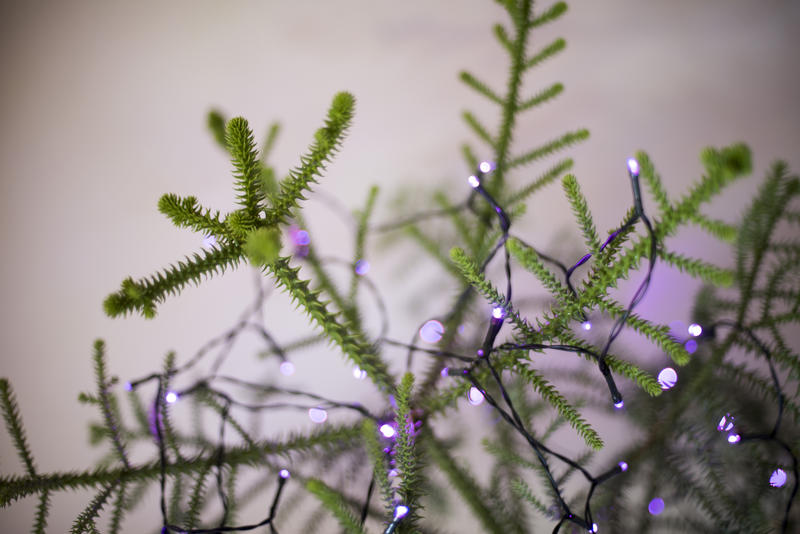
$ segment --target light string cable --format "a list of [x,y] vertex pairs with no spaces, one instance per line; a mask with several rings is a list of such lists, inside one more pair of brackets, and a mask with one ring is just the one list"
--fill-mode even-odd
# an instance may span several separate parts
[[[622,472],[627,468],[627,464],[620,462],[617,466],[597,477],[593,477],[586,469],[570,459],[550,449],[533,437],[527,430],[514,406],[498,372],[490,360],[496,338],[504,322],[506,310],[511,305],[511,285],[510,264],[507,247],[505,251],[505,268],[507,283],[507,293],[505,305],[494,308],[487,333],[477,358],[462,372],[483,395],[489,404],[526,439],[533,449],[558,500],[563,513],[553,532],[558,532],[566,520],[592,532],[597,532],[597,525],[593,523],[590,502],[596,487],[610,478]],[[551,454],[581,472],[591,485],[587,497],[585,507],[585,518],[576,517],[561,495],[561,491],[551,472],[543,453]],[[510,222],[503,209],[481,185],[483,174],[492,168],[482,164],[477,175],[470,176],[468,180],[474,191],[482,195],[489,203],[497,215],[503,234],[498,243],[480,269],[484,271],[495,254],[507,241]],[[485,362],[498,388],[509,411],[504,410],[482,385],[472,371],[480,362]],[[608,369],[603,359],[594,354],[601,363],[601,369],[610,387],[615,404],[622,401]],[[537,345],[535,348],[547,348],[577,352],[588,352],[581,347],[566,345]],[[632,177],[637,215],[644,215],[638,190],[638,181],[634,181]],[[636,305],[646,290],[650,278],[649,273],[646,281],[637,293],[631,307]],[[636,221],[632,219],[610,237],[603,247],[609,243],[627,227]],[[590,256],[584,256],[575,266],[567,271],[566,276],[571,275],[578,266],[588,260]],[[534,348],[530,346],[508,344],[501,347],[508,349]],[[651,241],[651,265],[655,249],[652,228],[649,226]],[[606,352],[613,340],[606,344]],[[627,319],[626,313],[622,321]]]
[[[223,476],[225,427],[230,419],[230,408],[234,406],[252,412],[274,409],[290,408],[321,412],[327,417],[327,409],[342,408],[353,410],[379,424],[385,419],[374,415],[359,404],[334,401],[315,394],[297,390],[255,384],[233,377],[218,374],[220,368],[230,354],[233,345],[241,333],[248,329],[255,330],[269,347],[270,353],[278,355],[284,365],[289,361],[285,352],[292,346],[302,346],[320,339],[319,335],[301,339],[281,347],[263,325],[263,304],[267,296],[262,284],[260,273],[256,272],[257,291],[254,303],[233,327],[205,344],[184,364],[171,370],[166,374],[154,373],[127,383],[125,388],[130,391],[136,389],[143,384],[154,380],[158,381],[158,389],[154,403],[155,421],[154,430],[159,449],[161,472],[162,530],[190,534],[200,534],[206,532],[221,532],[244,531],[267,525],[274,531],[273,521],[282,486],[289,477],[289,470],[281,469],[279,480],[281,485],[273,503],[270,515],[260,523],[238,527],[224,525],[229,509],[228,498],[224,491]],[[215,463],[217,474],[217,488],[223,510],[221,525],[215,529],[184,529],[168,522],[165,502],[167,455],[160,414],[165,401],[170,404],[179,398],[201,392],[207,392],[222,401],[220,412],[220,428]],[[280,393],[309,398],[318,402],[312,406],[286,402],[282,403],[250,404],[238,401],[228,394],[212,387],[211,382],[216,380],[226,382],[261,393]],[[220,345],[224,345],[212,364],[210,373],[185,389],[165,392],[163,386],[164,381],[184,373],[197,366],[211,350]],[[388,330],[388,312],[384,301],[373,281],[363,273],[359,273],[359,279],[374,297],[381,319],[381,339]],[[335,258],[323,258],[319,263],[352,266],[351,262]],[[369,498],[372,493],[373,480],[362,516],[362,525],[367,516]],[[400,514],[393,521],[395,527],[405,514]],[[253,323],[253,317],[260,319]],[[302,259],[304,254],[296,254]]]
[[278,485],[269,510],[267,517],[258,523],[239,526],[225,526],[224,522],[228,514],[228,500],[222,489],[223,485],[221,472],[224,459],[224,432],[229,404],[224,406],[220,424],[219,443],[215,459],[217,470],[217,484],[223,507],[223,512],[221,524],[215,528],[205,529],[187,529],[168,523],[165,494],[166,490],[166,478],[167,463],[165,437],[163,433],[161,415],[164,401],[163,380],[159,380],[155,402],[156,421],[155,428],[156,437],[159,446],[160,468],[160,506],[162,518],[162,534],[173,532],[180,534],[206,534],[224,532],[234,532],[254,530],[263,526],[269,526],[271,534],[278,534],[273,523],[284,486],[290,475],[289,470],[283,469],[278,474]]
[[740,432],[734,425],[731,417],[727,413],[717,426],[718,431],[728,431],[728,442],[732,444],[757,441],[774,442],[789,454],[791,459],[794,482],[789,498],[786,504],[780,532],[787,533],[790,510],[798,491],[798,485],[800,477],[800,471],[798,467],[798,459],[790,445],[777,436],[781,425],[784,411],[785,397],[772,359],[771,352],[766,343],[762,340],[748,327],[732,320],[722,319],[713,323],[708,327],[709,337],[713,337],[718,327],[725,327],[732,328],[736,334],[744,334],[763,355],[767,363],[778,402],[776,419],[769,433],[752,434]]

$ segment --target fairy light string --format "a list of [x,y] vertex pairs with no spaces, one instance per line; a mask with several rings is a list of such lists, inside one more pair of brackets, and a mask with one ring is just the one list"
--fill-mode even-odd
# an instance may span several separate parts
[[[228,515],[228,498],[224,489],[225,432],[232,408],[256,411],[288,408],[305,409],[348,409],[376,422],[376,429],[386,417],[375,415],[359,404],[333,401],[311,393],[258,384],[219,374],[219,369],[228,356],[235,341],[247,329],[259,334],[271,353],[288,363],[287,352],[263,326],[262,307],[266,294],[260,283],[255,302],[234,327],[206,344],[183,365],[175,368],[167,375],[155,373],[129,383],[128,390],[153,380],[157,381],[154,431],[159,450],[160,472],[162,532],[200,533],[244,531],[266,526],[276,533],[273,523],[283,487],[289,476],[287,470],[282,470],[268,516],[259,523],[240,526],[224,525]],[[633,214],[603,242],[598,251],[602,252],[620,236],[626,236],[640,220],[645,227],[649,238],[648,265],[646,275],[635,291],[628,305],[614,323],[600,352],[581,346],[559,343],[496,343],[512,304],[511,262],[507,244],[512,220],[490,193],[483,188],[481,181],[492,167],[484,162],[468,180],[472,189],[467,200],[450,208],[428,212],[394,223],[372,227],[375,232],[389,231],[420,220],[444,216],[466,209],[481,217],[475,206],[475,197],[486,200],[502,233],[480,266],[480,271],[485,272],[502,247],[506,290],[503,302],[494,303],[485,334],[476,355],[471,357],[450,351],[427,348],[414,344],[422,327],[416,331],[410,344],[388,339],[388,315],[385,304],[376,286],[365,276],[359,277],[373,295],[381,316],[381,327],[376,343],[408,349],[407,368],[411,367],[414,351],[438,358],[444,365],[453,359],[468,365],[442,374],[464,377],[478,391],[497,414],[521,435],[530,446],[543,470],[561,511],[553,532],[557,533],[568,522],[590,532],[597,532],[598,528],[592,517],[591,501],[597,487],[628,469],[627,463],[621,462],[596,477],[576,461],[547,447],[527,430],[503,382],[502,371],[493,360],[495,355],[514,351],[551,350],[586,354],[596,361],[616,407],[622,407],[622,398],[605,359],[635,307],[642,301],[650,284],[657,251],[657,240],[640,198],[638,162],[629,159],[628,166],[634,204]],[[176,399],[202,392],[211,395],[221,403],[218,443],[214,459],[217,476],[217,491],[223,510],[220,525],[210,529],[183,529],[168,522],[165,494],[166,490],[167,448],[160,415],[169,394],[174,394]],[[750,331],[730,322],[722,321],[707,328],[712,333],[715,325],[738,328],[763,352],[769,365],[779,402],[777,419],[770,434],[740,434],[740,441],[770,440],[781,446],[791,457],[795,482],[784,516],[784,532],[792,502],[798,490],[798,465],[790,446],[777,437],[783,410],[784,398],[767,347]],[[581,517],[567,503],[549,465],[552,460],[559,461],[581,473],[589,485]],[[310,405],[293,402],[281,402],[256,404],[241,402],[226,392],[211,386],[215,381],[238,386],[257,393],[303,396],[316,402]],[[208,375],[186,388],[168,392],[163,389],[167,380],[196,367],[212,349],[221,347]],[[579,295],[571,281],[572,275],[593,257],[589,252],[569,266],[531,247],[542,260],[554,265],[562,272],[567,288],[574,297]],[[392,534],[409,511],[405,505],[399,503],[383,534]],[[377,479],[372,472],[360,516],[361,526],[365,524]],[[502,401],[488,391],[476,372],[484,364]],[[320,263],[353,267],[353,263],[335,258],[323,258]],[[583,329],[588,330],[592,327],[582,310]],[[463,302],[471,288],[467,288],[459,297],[457,304]],[[444,322],[456,312],[452,310],[441,317]],[[387,458],[391,456],[391,447],[386,447]]]
[[781,532],[788,532],[789,517],[792,505],[798,492],[800,481],[800,469],[798,465],[798,459],[789,443],[778,437],[783,417],[785,402],[785,397],[773,361],[771,352],[767,344],[756,335],[752,329],[736,321],[721,319],[701,330],[706,337],[714,338],[718,327],[730,328],[737,334],[744,334],[764,357],[767,363],[772,382],[778,402],[776,418],[771,430],[767,433],[746,433],[738,430],[732,417],[728,413],[720,420],[717,429],[728,433],[728,442],[732,444],[761,441],[772,442],[776,444],[786,452],[791,459],[794,482],[786,504],[781,524]]

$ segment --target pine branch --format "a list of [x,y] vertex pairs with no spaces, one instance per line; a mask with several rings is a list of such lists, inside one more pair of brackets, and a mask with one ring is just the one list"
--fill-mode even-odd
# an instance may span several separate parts
[[421,516],[421,507],[420,500],[422,493],[420,488],[421,478],[421,467],[416,450],[416,433],[414,421],[412,417],[411,396],[414,384],[414,375],[407,372],[403,377],[397,391],[395,398],[397,406],[395,416],[395,423],[397,427],[397,434],[395,442],[395,462],[401,478],[398,492],[403,503],[409,508],[409,512],[402,524],[402,531],[413,532],[415,527]]
[[510,160],[508,164],[509,169],[525,165],[533,161],[540,159],[557,151],[568,147],[578,142],[588,139],[590,133],[585,128],[574,132],[570,132],[557,139],[540,146]]
[[254,139],[253,133],[245,119],[240,116],[229,121],[226,128],[226,144],[231,155],[234,168],[235,188],[237,192],[237,202],[245,213],[254,221],[258,218],[260,211],[264,209],[263,200],[263,193],[259,185],[260,169],[260,163]]
[[284,222],[291,214],[292,209],[298,206],[298,202],[305,199],[303,193],[310,190],[311,185],[316,183],[316,178],[321,176],[326,164],[338,150],[345,136],[353,118],[355,103],[355,99],[350,93],[340,92],[334,98],[328,113],[324,126],[315,132],[315,141],[305,155],[301,157],[301,165],[291,170],[286,178],[280,183],[280,191],[270,197],[270,206],[266,211],[265,218],[261,224],[268,227]]
[[490,89],[486,83],[479,80],[473,75],[466,71],[462,71],[459,76],[462,82],[463,82],[477,92],[495,103],[502,105],[503,101],[492,89]]
[[529,23],[532,28],[547,24],[561,17],[567,10],[567,3],[560,1],[552,5],[541,14]]
[[601,246],[593,219],[586,200],[574,175],[569,174],[562,179],[562,185],[570,203],[573,212],[581,228],[585,242],[590,253],[595,254],[599,254]]
[[346,356],[356,365],[367,373],[371,380],[384,392],[394,392],[394,380],[388,371],[386,364],[368,343],[363,333],[353,330],[352,324],[342,323],[337,315],[327,310],[327,303],[319,300],[319,292],[310,290],[308,281],[302,280],[298,276],[299,268],[289,267],[289,258],[280,258],[268,267],[280,284],[290,295],[294,301],[303,308],[306,313],[325,333],[331,341],[335,342]]
[[36,477],[36,470],[32,455],[29,447],[20,415],[15,396],[10,384],[6,378],[0,378],[0,401],[7,429],[14,443],[15,448],[23,463],[29,476]]
[[319,479],[309,479],[306,484],[306,489],[320,501],[334,516],[347,534],[366,534],[359,522],[347,503],[347,499],[337,491],[331,488]]
[[90,503],[89,505],[76,519],[71,529],[71,534],[83,534],[88,533],[95,534],[99,534],[95,521],[116,486],[116,483],[111,483],[100,491]]
[[470,111],[465,111],[461,114],[464,120],[477,136],[492,148],[496,148],[496,143],[487,129]]
[[127,467],[129,467],[128,455],[126,450],[126,446],[120,434],[120,418],[116,398],[109,393],[108,388],[110,384],[106,371],[105,356],[105,345],[102,339],[97,339],[94,344],[94,351],[93,355],[95,372],[98,391],[99,403],[107,432],[111,439],[120,461]]
[[557,82],[529,98],[521,102],[518,107],[518,111],[525,111],[534,108],[555,98],[563,92],[564,88],[563,84]]
[[554,56],[559,52],[566,48],[566,41],[562,38],[558,38],[546,46],[539,52],[527,60],[524,65],[525,70],[532,68],[538,65],[542,62]]
[[217,210],[212,216],[211,209],[204,209],[198,205],[197,199],[193,196],[182,198],[174,194],[169,193],[162,196],[159,201],[158,206],[159,211],[168,217],[176,226],[190,228],[198,232],[212,235],[218,239],[228,242],[235,241],[227,225],[220,221],[220,214]]
[[209,277],[213,274],[222,273],[228,268],[235,268],[242,259],[242,250],[238,245],[231,244],[203,252],[202,256],[195,253],[191,260],[188,256],[182,261],[155,275],[135,281],[130,277],[123,280],[121,290],[108,296],[104,302],[104,309],[107,315],[114,318],[137,310],[144,317],[149,319],[156,316],[156,304],[165,302],[167,295],[177,294],[190,282],[198,285],[204,276]]
[[509,208],[525,200],[535,192],[556,180],[562,173],[571,169],[574,163],[571,157],[561,161],[544,173],[531,183],[523,188],[509,195],[503,204]]

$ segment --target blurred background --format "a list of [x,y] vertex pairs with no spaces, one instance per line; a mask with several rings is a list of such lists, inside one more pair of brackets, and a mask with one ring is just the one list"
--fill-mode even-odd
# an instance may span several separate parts
[[[352,228],[330,207],[333,201],[350,211],[362,206],[370,184],[382,187],[373,221],[388,222],[399,215],[393,200],[403,192],[423,207],[434,188],[442,189],[458,202],[466,193],[467,168],[458,149],[467,140],[485,155],[459,116],[466,108],[496,128],[498,113],[457,79],[465,68],[500,92],[506,86],[506,56],[491,34],[492,23],[507,22],[498,6],[491,1],[387,2],[117,2],[4,0],[0,5],[0,229],[2,233],[0,373],[12,381],[40,471],[84,469],[101,453],[89,447],[86,427],[96,410],[76,403],[77,392],[94,390],[90,349],[95,338],[106,339],[111,372],[124,382],[156,370],[170,349],[184,362],[206,341],[232,326],[253,298],[253,272],[245,266],[163,303],[155,320],[106,318],[100,303],[126,276],[143,277],[201,249],[202,236],[175,228],[155,207],[163,192],[196,196],[203,205],[225,212],[235,208],[230,162],[206,130],[206,114],[211,107],[248,118],[260,142],[271,120],[284,126],[271,160],[281,174],[297,163],[337,91],[348,90],[357,97],[356,119],[342,150],[306,206],[313,243],[327,256],[352,260]],[[516,153],[584,126],[592,132],[590,140],[568,151],[601,233],[619,223],[631,202],[624,160],[639,148],[648,151],[672,196],[680,195],[702,173],[698,157],[701,148],[743,141],[754,150],[754,178],[732,185],[705,213],[736,222],[772,160],[784,158],[795,173],[800,167],[800,71],[798,67],[800,4],[786,0],[739,1],[572,1],[566,17],[533,35],[532,51],[563,35],[568,49],[525,77],[525,96],[561,80],[567,91],[552,104],[524,116],[515,134]],[[390,314],[390,337],[408,341],[423,320],[444,310],[456,287],[441,267],[407,244],[381,249],[378,240],[370,240],[371,277],[383,293]],[[255,358],[259,339],[245,338],[228,362],[230,373],[256,373],[286,386],[317,391],[346,401],[377,398],[368,382],[354,383],[351,369],[335,351],[321,346],[296,360],[296,375],[277,376],[278,360]],[[581,255],[581,239],[558,183],[531,200],[518,235],[567,261]],[[697,283],[661,265],[651,292],[638,309],[645,316],[664,323],[686,319]],[[309,332],[305,319],[278,294],[264,307],[266,324],[282,343]],[[670,241],[677,250],[730,266],[729,248],[686,230]],[[56,496],[50,522],[54,532],[64,531],[88,500],[84,493]],[[5,532],[28,531],[36,502],[28,500],[0,512]],[[0,459],[3,474],[23,472],[7,435],[1,432]],[[305,416],[289,412],[264,425],[270,429],[308,428]],[[129,532],[159,522],[153,505],[130,518]],[[526,183],[556,161],[551,159],[517,173],[518,184]],[[633,360],[655,368],[666,358],[647,347]],[[613,448],[615,436],[612,422],[600,431]],[[399,350],[392,368],[400,372],[406,356]]]

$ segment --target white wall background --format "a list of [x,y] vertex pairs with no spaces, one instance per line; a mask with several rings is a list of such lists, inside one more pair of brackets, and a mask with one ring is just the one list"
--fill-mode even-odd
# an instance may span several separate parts
[[[0,6],[0,204],[2,321],[0,325],[0,374],[12,380],[40,470],[83,469],[98,454],[87,446],[85,423],[95,413],[75,401],[78,391],[92,389],[91,344],[97,336],[107,340],[112,372],[125,381],[155,369],[169,348],[184,358],[232,323],[248,303],[253,281],[245,268],[163,304],[155,322],[134,318],[110,320],[102,314],[101,301],[127,275],[144,276],[200,248],[200,236],[176,229],[155,208],[161,193],[195,194],[205,205],[226,211],[234,206],[229,163],[205,131],[205,114],[211,106],[246,117],[259,134],[276,118],[285,126],[272,161],[283,171],[297,162],[336,91],[349,90],[357,96],[357,115],[348,140],[320,189],[350,208],[359,207],[371,183],[383,186],[376,220],[388,220],[387,202],[401,186],[463,188],[466,170],[457,147],[471,136],[458,116],[464,108],[475,109],[488,123],[495,115],[456,76],[465,67],[500,90],[505,84],[505,56],[490,34],[491,23],[505,19],[492,1],[392,2],[118,2],[5,0]],[[523,119],[515,139],[520,150],[579,127],[589,127],[593,138],[574,150],[575,170],[602,229],[615,225],[630,202],[623,160],[637,148],[648,149],[672,194],[680,193],[702,172],[697,157],[702,146],[744,141],[753,148],[756,177],[778,156],[800,169],[800,121],[798,64],[800,5],[786,0],[752,2],[727,0],[643,2],[616,0],[603,2],[575,1],[566,17],[534,37],[534,49],[563,34],[568,40],[568,51],[531,74],[525,87],[530,94],[559,79],[567,86],[564,97]],[[373,260],[375,280],[386,288],[394,337],[408,339],[416,324],[443,305],[419,297],[442,272],[427,262],[412,279],[421,285],[393,283],[401,255]],[[529,204],[529,228],[516,229],[544,248],[556,245],[556,234],[580,244],[566,203],[557,184]],[[664,268],[654,295],[641,306],[644,314],[665,322],[684,318],[694,284],[679,285],[686,280]],[[351,374],[338,356],[302,360],[293,385],[353,395]],[[350,233],[328,209],[309,203],[315,240],[328,254],[349,257]],[[735,186],[708,212],[734,221],[756,186],[753,180]],[[87,498],[83,494],[56,498],[52,532],[64,532]],[[0,511],[5,532],[28,531],[34,501]],[[688,233],[677,246],[725,264],[727,249]],[[4,474],[21,471],[8,438],[0,438],[0,465]],[[244,348],[236,358],[241,370],[254,362]],[[156,524],[156,512],[138,515],[135,521]],[[687,296],[667,301],[656,298],[659,293]],[[521,181],[538,173],[539,167],[518,176]],[[264,374],[274,373],[277,365],[267,362]]]

